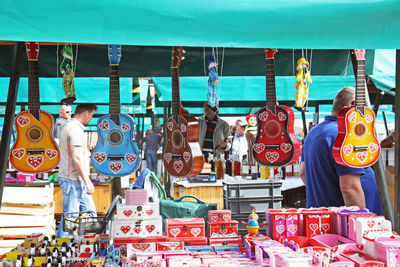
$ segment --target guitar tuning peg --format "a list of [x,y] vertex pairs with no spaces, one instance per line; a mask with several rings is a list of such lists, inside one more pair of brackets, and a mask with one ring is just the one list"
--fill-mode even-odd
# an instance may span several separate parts
[[183,48],[182,53],[186,53],[186,52]]
[[184,60],[186,58],[183,56],[182,55],[181,60]]

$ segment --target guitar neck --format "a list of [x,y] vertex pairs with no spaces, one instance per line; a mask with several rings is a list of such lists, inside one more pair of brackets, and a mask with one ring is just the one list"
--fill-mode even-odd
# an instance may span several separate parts
[[171,68],[172,84],[172,114],[176,119],[180,114],[180,110],[181,104],[180,99],[179,80],[179,72],[177,67],[173,67]]
[[29,111],[36,119],[40,120],[40,104],[39,89],[38,68],[38,60],[28,60],[28,107]]
[[109,102],[109,108],[110,118],[118,125],[120,124],[119,120],[120,110],[120,96],[119,75],[119,66],[117,65],[110,65],[110,81]]
[[355,103],[356,108],[363,111],[365,106],[366,106],[365,83],[365,61],[363,58],[362,60],[358,60],[356,61],[357,63],[356,82]]
[[274,58],[266,58],[266,107],[270,110],[275,114],[276,112],[276,92],[275,75]]

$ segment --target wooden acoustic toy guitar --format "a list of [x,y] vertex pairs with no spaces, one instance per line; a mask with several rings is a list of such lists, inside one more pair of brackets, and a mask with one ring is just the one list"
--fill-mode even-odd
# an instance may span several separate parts
[[199,175],[203,167],[203,155],[198,141],[199,131],[197,120],[188,113],[182,106],[180,101],[179,80],[179,68],[182,58],[182,47],[173,47],[172,52],[172,65],[171,69],[172,81],[172,116],[167,119],[166,126],[166,136],[163,160],[164,165],[168,173],[175,177],[189,177]]
[[30,173],[40,173],[49,171],[58,165],[59,159],[59,152],[58,147],[52,137],[52,130],[54,122],[52,115],[40,109],[39,85],[38,72],[39,43],[31,42],[26,43],[26,51],[28,59],[28,111],[21,112],[16,116],[15,121],[17,136],[16,141],[10,152],[10,161],[13,167],[21,172]]
[[301,150],[301,144],[296,137],[294,131],[294,122],[295,118],[294,113],[289,107],[281,105],[277,105],[275,81],[275,72],[274,57],[278,49],[265,49],[266,61],[266,106],[261,109],[256,113],[258,129],[257,134],[253,146],[252,151],[254,159],[260,164],[266,166],[281,167],[293,163],[299,158]]
[[109,114],[103,116],[99,119],[97,124],[98,130],[98,140],[95,148],[92,154],[92,164],[95,170],[102,174],[110,176],[125,176],[135,171],[140,167],[141,159],[134,137],[134,121],[130,115],[120,113],[120,98],[119,75],[119,66],[121,55],[121,45],[108,45],[108,54],[110,66],[110,85]]
[[338,135],[335,141],[332,152],[334,158],[337,163],[342,165],[359,168],[371,166],[373,164],[378,160],[380,153],[380,146],[374,131],[375,115],[373,111],[366,106],[365,77],[365,49],[355,49],[353,52],[356,58],[356,67],[357,65],[356,78],[355,105],[352,107],[347,107],[340,110],[337,117],[338,127]]

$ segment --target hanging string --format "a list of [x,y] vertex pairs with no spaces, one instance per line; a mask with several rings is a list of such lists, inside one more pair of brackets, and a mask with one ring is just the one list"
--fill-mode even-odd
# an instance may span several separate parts
[[59,43],[57,43],[56,54],[56,78],[57,76],[56,81],[56,99],[58,99],[58,90],[59,86],[58,88],[59,76],[59,68],[58,70],[59,66]]
[[348,66],[350,54],[350,52],[349,50],[346,63],[345,72],[343,76],[343,78],[347,76]]
[[292,63],[293,69],[292,67],[293,73],[294,78],[296,75],[295,76],[295,71],[296,67],[295,66],[295,62],[294,49],[292,49]]
[[[220,99],[221,90],[222,84],[222,80],[221,80],[223,72],[224,60],[224,55],[225,49],[223,46],[222,55],[221,67],[220,74],[219,84],[218,95],[218,99]],[[219,103],[218,104],[219,106]]]

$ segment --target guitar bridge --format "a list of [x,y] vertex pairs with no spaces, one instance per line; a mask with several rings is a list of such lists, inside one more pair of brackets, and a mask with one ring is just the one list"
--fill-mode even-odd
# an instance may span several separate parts
[[280,145],[265,145],[265,149],[270,150],[279,150],[280,149]]
[[124,160],[124,156],[120,155],[108,155],[107,159],[110,161],[120,161]]
[[44,149],[27,149],[27,154],[30,155],[44,154]]
[[180,154],[172,154],[172,158],[177,159],[181,159],[184,157]]
[[368,146],[354,146],[354,151],[357,151],[355,152],[360,151],[367,151],[369,149]]

